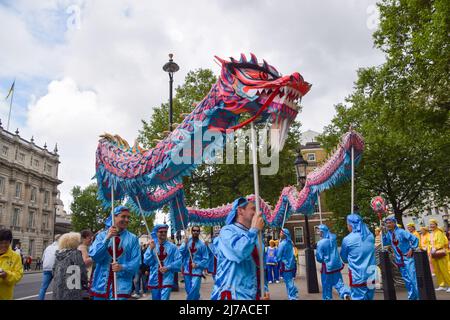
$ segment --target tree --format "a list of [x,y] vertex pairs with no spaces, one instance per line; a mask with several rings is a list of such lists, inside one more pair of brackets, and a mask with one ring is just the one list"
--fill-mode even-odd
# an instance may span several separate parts
[[[92,184],[83,189],[79,186],[75,186],[72,190],[73,201],[70,206],[72,213],[72,224],[74,231],[78,232],[85,229],[88,229],[94,232],[94,233],[104,228],[104,223],[107,218],[111,214],[110,210],[103,208],[101,201],[97,199],[97,184]],[[139,214],[130,210],[131,217],[128,229],[129,231],[138,235],[147,233],[144,226],[142,219]],[[146,219],[150,229],[152,229],[154,217],[147,217]],[[115,206],[116,206],[121,204],[115,201]]]
[[104,222],[110,211],[103,209],[101,202],[97,198],[97,188],[96,184],[92,184],[83,189],[79,186],[74,186],[71,192],[73,199],[72,203],[69,205],[72,213],[72,224],[74,231],[80,231],[86,229],[96,232],[104,227]]
[[[361,164],[356,170],[357,201],[363,209],[363,214],[374,220],[375,215],[369,210],[369,199],[379,193],[386,197],[399,223],[405,211],[418,213],[433,201],[437,204],[447,201],[449,196],[449,181],[448,174],[450,167],[449,157],[450,147],[449,111],[448,68],[450,64],[448,50],[448,13],[444,18],[444,13],[449,11],[448,2],[442,1],[405,1],[383,0],[380,5],[381,20],[380,27],[374,35],[376,46],[386,52],[386,61],[383,65],[359,70],[353,93],[346,100],[346,104],[337,104],[336,115],[320,140],[328,150],[335,146],[341,134],[347,131],[350,125],[364,136],[366,146]],[[327,191],[327,205],[336,215],[336,221],[349,212],[349,183],[338,188]],[[441,28],[446,24],[445,35]]]
[[[248,156],[245,164],[235,164],[231,165],[223,164],[201,165],[193,171],[190,177],[184,177],[185,192],[187,205],[205,208],[218,206],[232,201],[237,197],[254,193],[252,165],[248,163]],[[284,148],[279,157],[279,169],[276,175],[260,175],[260,193],[263,198],[273,203],[277,201],[283,187],[295,183],[295,171],[294,166],[295,150],[299,147],[300,137],[300,123],[296,122],[291,128]],[[210,69],[198,69],[187,74],[184,84],[176,88],[173,103],[174,120],[182,113],[190,113],[193,109],[195,104],[201,101],[207,95],[212,85],[218,80]],[[167,130],[168,124],[168,103],[163,103],[160,107],[156,107],[149,121],[142,120],[143,126],[138,139],[146,147],[151,147],[155,145],[153,140],[162,138],[161,132]],[[248,140],[246,143],[248,151]]]

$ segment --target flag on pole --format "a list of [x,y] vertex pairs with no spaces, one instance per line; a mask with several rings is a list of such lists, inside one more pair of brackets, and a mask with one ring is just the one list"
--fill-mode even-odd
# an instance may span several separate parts
[[13,94],[15,83],[15,79],[13,83],[14,84],[12,84],[10,89],[6,97],[5,98],[6,101],[9,97],[9,96]]

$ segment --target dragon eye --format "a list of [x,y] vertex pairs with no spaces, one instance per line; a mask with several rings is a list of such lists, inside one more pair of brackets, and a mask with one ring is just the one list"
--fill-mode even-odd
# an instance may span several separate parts
[[263,80],[265,81],[270,80],[274,80],[274,77],[269,73],[267,73],[263,71],[251,69],[241,69],[241,71],[245,76],[246,77],[252,80]]

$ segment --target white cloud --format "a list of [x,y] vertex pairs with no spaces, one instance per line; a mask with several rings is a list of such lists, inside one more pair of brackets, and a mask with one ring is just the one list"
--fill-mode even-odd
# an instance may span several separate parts
[[[272,64],[285,74],[298,71],[314,86],[303,101],[304,109],[298,117],[305,129],[321,131],[334,115],[334,104],[341,102],[351,91],[358,67],[382,63],[382,54],[372,48],[371,30],[367,28],[367,7],[376,1],[370,0],[323,1],[319,2],[290,0],[282,1],[198,1],[194,2],[174,1],[169,2],[128,0],[118,1],[103,0],[91,1],[47,0],[44,4],[22,0],[15,5],[16,11],[0,6],[0,21],[7,27],[0,29],[0,42],[9,44],[0,50],[0,77],[43,77],[52,80],[46,93],[29,102],[27,128],[20,130],[51,146],[58,141],[61,157],[61,194],[67,208],[70,200],[69,191],[75,184],[87,185],[94,174],[94,157],[98,135],[106,131],[119,134],[132,143],[141,126],[140,119],[151,117],[151,108],[168,99],[168,76],[162,70],[162,65],[168,60],[167,54],[173,52],[181,70],[175,75],[175,85],[180,84],[188,71],[197,68],[211,68],[218,73],[218,67],[213,61],[214,54],[225,58],[251,52]],[[64,18],[71,19],[65,9],[74,3],[80,6],[80,28],[67,29]],[[52,43],[44,40],[56,37],[51,30],[56,27],[65,29],[56,31],[63,34],[64,42]],[[30,29],[33,25],[49,35],[37,38]],[[49,23],[43,18],[53,10],[59,10]]]

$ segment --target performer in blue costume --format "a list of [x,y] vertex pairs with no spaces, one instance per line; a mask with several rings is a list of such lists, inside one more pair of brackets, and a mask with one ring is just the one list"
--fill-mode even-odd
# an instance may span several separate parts
[[291,239],[290,233],[288,229],[284,228],[280,232],[280,237],[281,241],[278,248],[277,253],[277,260],[281,262],[281,267],[280,272],[286,285],[289,300],[298,300],[298,290],[295,285],[294,281],[296,270],[296,262],[294,254],[293,243]]
[[152,300],[169,300],[174,283],[174,273],[180,271],[181,263],[181,256],[176,245],[168,241],[167,240],[167,235],[168,225],[164,224],[157,224],[154,228],[151,234],[152,238],[149,242],[148,247],[144,255],[144,263],[150,266],[150,275],[148,284],[148,288],[152,290]]
[[[112,219],[110,215],[104,223],[108,229],[99,233],[90,247],[89,252],[89,256],[95,261],[96,265],[93,277],[90,293],[94,300],[103,300],[114,299],[114,289],[113,272],[117,273],[117,298],[120,300],[125,300],[131,296],[133,278],[139,268],[141,260],[141,253],[138,238],[132,233],[127,230],[130,217],[129,209],[124,206],[118,206],[113,210],[115,226],[112,226]],[[116,259],[116,263],[112,263],[113,251],[112,240],[115,236]]]
[[395,262],[398,267],[405,282],[405,285],[408,292],[408,300],[419,300],[419,296],[413,252],[417,249],[419,242],[418,238],[413,234],[406,231],[397,226],[397,221],[394,215],[392,215],[385,218],[386,227],[389,231],[383,233],[383,244],[392,246],[395,254]]
[[374,295],[376,272],[375,252],[374,237],[362,219],[358,214],[351,214],[347,216],[347,226],[350,233],[343,239],[341,249],[341,257],[344,263],[348,263],[349,273],[349,283],[351,290],[351,300],[373,300]]
[[341,299],[350,300],[350,289],[344,284],[341,272],[341,270],[345,267],[339,255],[336,239],[336,235],[330,232],[327,226],[321,223],[319,227],[321,239],[317,244],[316,255],[316,261],[322,264],[321,271],[322,293],[323,300],[332,300],[333,298],[332,294],[333,286],[337,291]]
[[215,277],[217,270],[217,254],[216,249],[218,238],[219,237],[215,237],[214,239],[213,237],[212,243],[207,242],[205,243],[208,248],[208,252],[209,256],[207,271],[212,277],[215,282]]
[[[218,264],[215,284],[211,296],[211,300],[254,300],[258,299],[258,285],[259,275],[257,272],[257,264],[259,264],[259,257],[257,248],[258,240],[258,232],[264,228],[264,222],[261,213],[256,214],[255,208],[255,204],[242,197],[237,199],[233,203],[232,208],[226,219],[226,225],[221,229],[216,248],[217,250]],[[268,299],[266,295],[263,299]]]
[[203,241],[199,239],[200,231],[200,226],[194,226],[191,228],[192,238],[186,238],[184,243],[181,245],[179,250],[182,257],[182,270],[185,282],[185,288],[187,296],[187,300],[200,300],[201,281],[203,274],[203,270],[207,268],[209,255],[208,250]]

